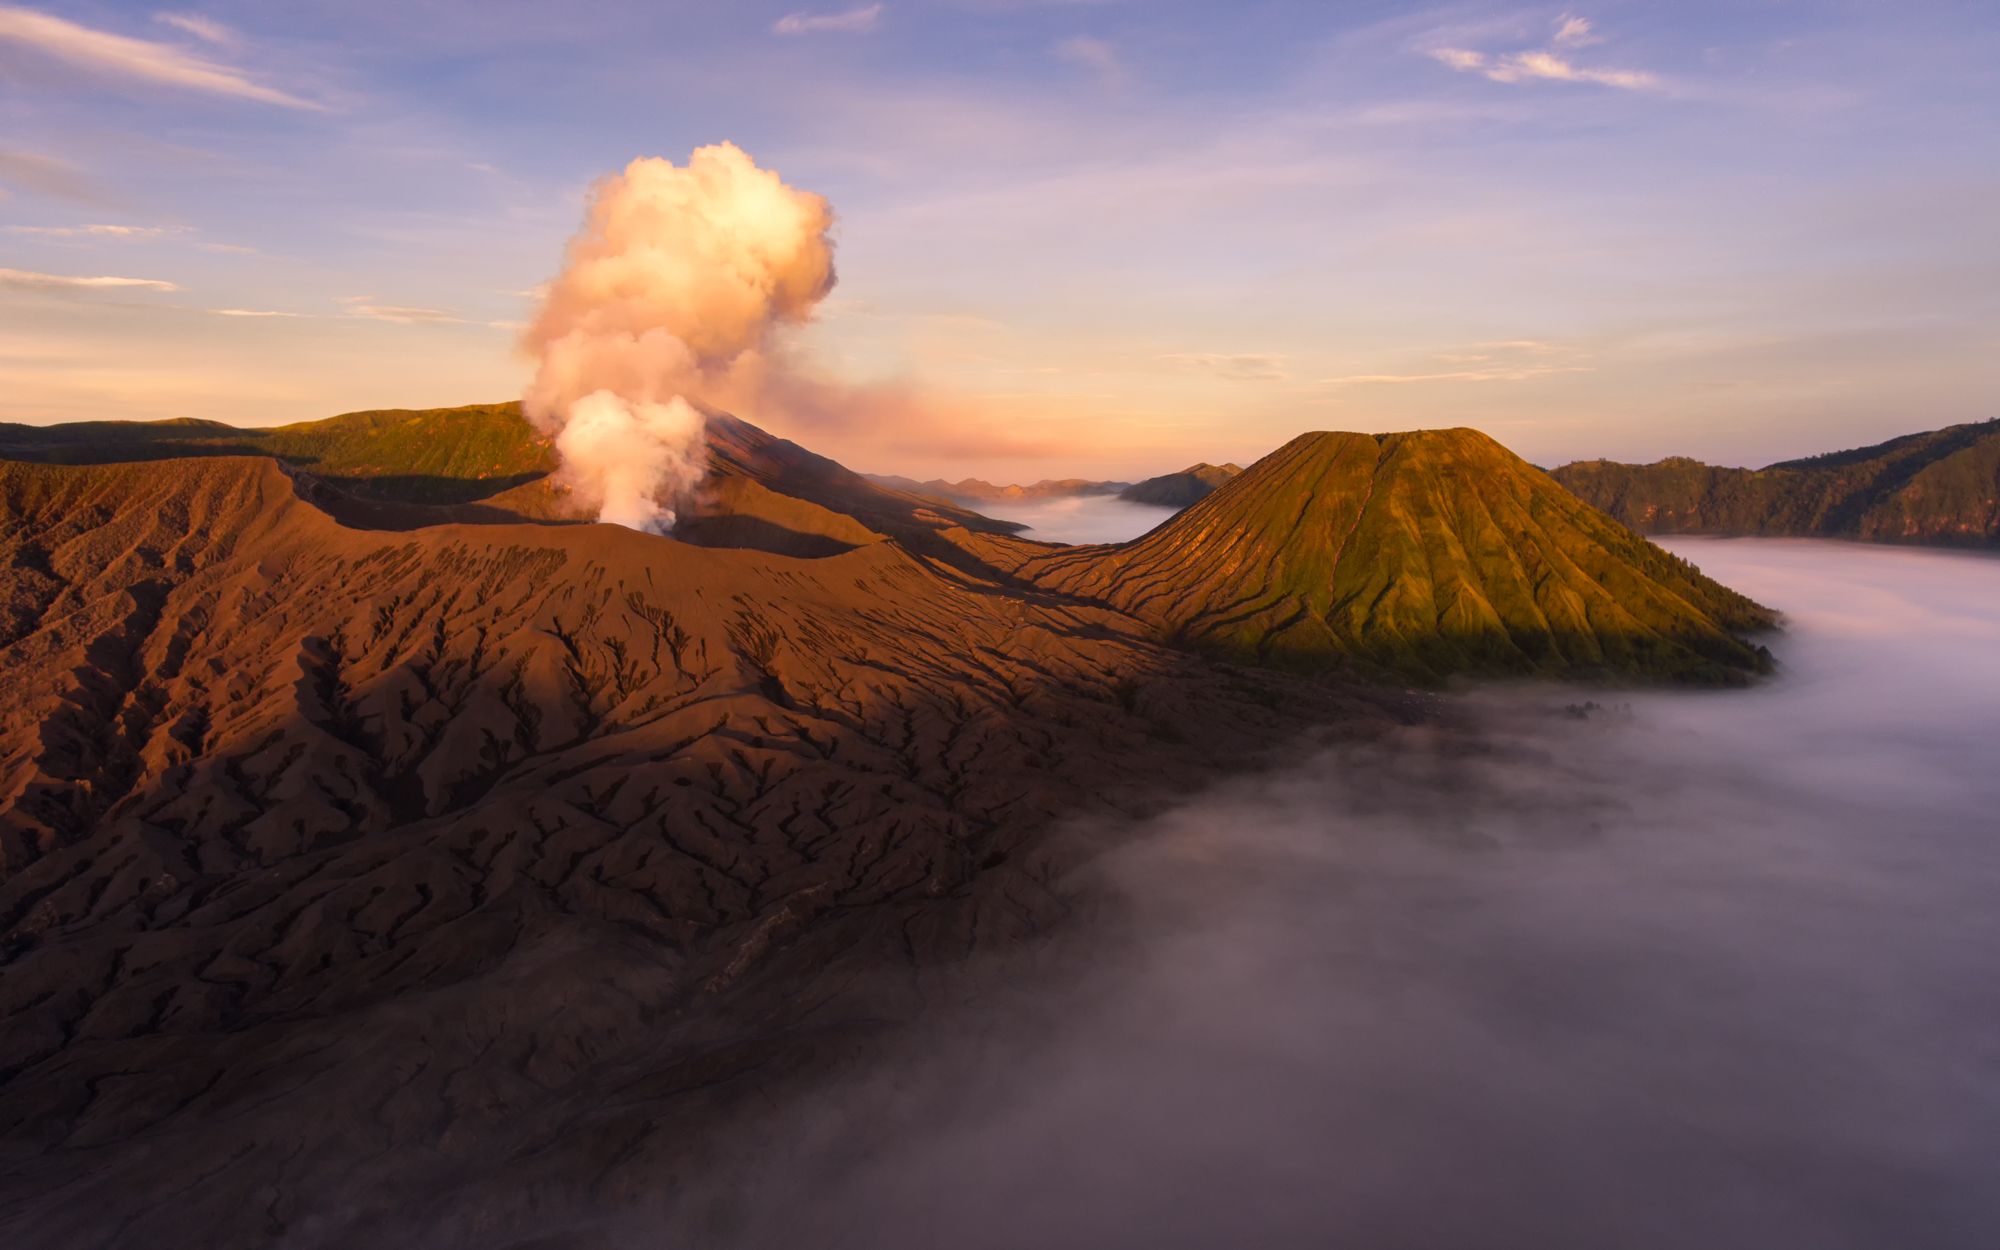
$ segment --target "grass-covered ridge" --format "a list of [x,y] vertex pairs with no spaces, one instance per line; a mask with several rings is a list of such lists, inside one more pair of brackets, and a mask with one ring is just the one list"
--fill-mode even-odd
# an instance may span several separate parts
[[1900,437],[1878,445],[1775,464],[1759,470],[1711,466],[1688,458],[1671,458],[1645,466],[1598,460],[1573,463],[1554,470],[1553,477],[1579,497],[1643,532],[1825,537],[1933,545],[1986,546],[2000,544],[2000,419]]
[[1308,668],[1331,665],[1350,655],[1418,682],[1437,682],[1456,672],[1497,676],[1612,677],[1727,684],[1768,667],[1767,658],[1736,635],[1773,626],[1773,614],[1595,510],[1482,433],[1461,429],[1384,435],[1321,433],[1302,435],[1161,527],[1131,543],[1054,552],[1027,561],[1017,572],[1046,587],[1099,600],[1152,620],[1173,640],[1245,661]]
[[274,427],[240,428],[213,421],[183,419],[155,422],[83,422],[43,427],[0,423],[0,459],[60,464],[97,464],[200,456],[259,455],[273,457],[364,498],[408,503],[455,504],[480,500],[545,475],[557,467],[552,445],[523,420],[518,402],[426,410],[378,410],[350,413],[324,420]]

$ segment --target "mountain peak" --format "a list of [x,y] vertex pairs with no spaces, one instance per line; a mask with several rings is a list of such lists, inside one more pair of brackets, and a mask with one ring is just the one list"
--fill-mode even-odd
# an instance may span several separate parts
[[1201,462],[1177,472],[1145,480],[1121,492],[1119,497],[1129,502],[1158,506],[1186,507],[1205,497],[1243,471],[1241,467],[1234,464],[1219,466]]
[[1128,544],[1034,554],[1014,570],[1025,579],[1151,620],[1168,638],[1236,658],[1293,667],[1323,667],[1352,654],[1412,680],[1434,682],[1456,672],[1504,676],[1586,676],[1604,671],[1677,680],[1739,681],[1764,661],[1731,632],[1771,626],[1772,615],[1598,512],[1481,432],[1463,428],[1386,434],[1315,432],[1299,436],[1155,530]]

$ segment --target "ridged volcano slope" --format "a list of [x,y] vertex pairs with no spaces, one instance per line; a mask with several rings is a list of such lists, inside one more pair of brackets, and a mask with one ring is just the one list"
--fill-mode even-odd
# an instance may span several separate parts
[[[1768,662],[1731,633],[1771,627],[1772,614],[1578,500],[1543,473],[1477,431],[1459,429],[1384,435],[1313,433],[1300,436],[1179,516],[1132,543],[1051,552],[1013,562],[1016,576],[1148,619],[1175,641],[1236,658],[1290,667],[1319,668],[1353,655],[1416,681],[1436,682],[1453,673],[1531,676],[1617,675],[1710,683],[1739,681]],[[989,559],[1001,548],[1026,552],[1020,543],[988,543]]]
[[613,526],[442,525],[397,535],[346,527],[305,503],[271,459],[211,458],[91,467],[0,464],[0,873],[0,1245],[144,1250],[541,1245],[537,1226],[576,1202],[591,1219],[692,1191],[692,1171],[747,1134],[744,1118],[934,1001],[958,1001],[973,951],[986,957],[1051,931],[1068,909],[1061,816],[1149,810],[1182,788],[1327,725],[1371,733],[1416,705],[1394,692],[1227,671],[1151,641],[1143,624],[1088,604],[967,575],[888,539],[817,559],[698,547]]

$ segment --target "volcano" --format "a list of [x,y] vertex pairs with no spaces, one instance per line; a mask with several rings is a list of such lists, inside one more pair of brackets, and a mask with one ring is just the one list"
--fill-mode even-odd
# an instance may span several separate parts
[[[1771,619],[1471,432],[1304,435],[1139,541],[1059,549],[938,499],[894,491],[732,417],[710,420],[710,481],[679,538],[579,523],[523,423],[498,408],[346,420],[319,449],[212,427],[141,432],[118,447],[43,434],[31,447],[88,448],[0,464],[0,691],[11,714],[0,734],[0,1221],[12,1244],[173,1247],[528,1244],[588,1210],[668,1200],[714,1155],[722,1129],[880,1046],[938,999],[967,993],[973,960],[1056,931],[1081,903],[1064,818],[1140,815],[1207,781],[1330,736],[1362,736],[1437,714],[1407,684],[1471,673],[1732,682],[1763,663],[1736,635]],[[420,472],[382,451],[417,420],[493,443]]]
[[1304,434],[1142,538],[1131,543],[1051,552],[988,542],[982,548],[1017,577],[1152,623],[1162,638],[1248,663],[1315,669],[1359,658],[1411,680],[1434,682],[1453,675],[1585,677],[1612,673],[1708,683],[1738,681],[1767,662],[1737,635],[1773,627],[1771,614],[1611,520],[1481,433],[1464,429],[1374,436],[1346,433]]

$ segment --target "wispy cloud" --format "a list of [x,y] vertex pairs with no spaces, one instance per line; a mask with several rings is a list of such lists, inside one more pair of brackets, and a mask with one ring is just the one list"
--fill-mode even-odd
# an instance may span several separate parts
[[346,304],[349,315],[402,324],[469,324],[466,320],[448,311],[414,307],[377,304],[372,296],[341,297],[336,302]]
[[1496,81],[1512,83],[1538,79],[1595,83],[1628,89],[1640,89],[1658,85],[1658,77],[1648,72],[1610,69],[1594,69],[1578,67],[1549,52],[1525,52],[1508,57],[1488,70],[1487,76]]
[[405,325],[480,325],[509,330],[525,329],[525,324],[517,321],[487,321],[462,317],[449,310],[378,304],[373,296],[338,297],[335,302],[345,305],[348,315]]
[[1558,22],[1557,28],[1552,38],[1552,47],[1579,47],[1602,42],[1602,37],[1595,34],[1593,24],[1587,19],[1571,15],[1564,15]]
[[1116,84],[1125,81],[1125,70],[1113,46],[1106,41],[1086,36],[1075,36],[1059,41],[1054,47],[1054,53],[1057,57],[1094,70],[1108,83]]
[[0,290],[39,293],[67,293],[116,288],[144,289],[171,292],[182,289],[173,283],[157,280],[108,276],[86,277],[55,275],[11,269],[0,269]]
[[16,7],[0,7],[0,41],[24,45],[81,68],[112,76],[262,102],[290,108],[317,110],[323,106],[254,82],[235,69],[200,59],[171,46],[93,30],[50,15]]
[[1604,41],[1587,19],[1566,15],[1558,20],[1549,48],[1498,55],[1457,47],[1430,48],[1428,55],[1457,71],[1481,73],[1493,81],[1512,84],[1538,80],[1594,83],[1626,89],[1644,89],[1659,86],[1658,76],[1645,71],[1580,67],[1559,54],[1554,49],[1583,47]]
[[1475,51],[1453,48],[1441,48],[1430,51],[1430,55],[1452,68],[1460,70],[1471,70],[1480,68],[1488,62],[1485,54]]
[[772,28],[776,34],[793,36],[826,31],[861,32],[873,29],[886,6],[878,3],[835,14],[821,14],[795,13],[780,19]]
[[1480,351],[1438,355],[1435,359],[1455,363],[1475,363],[1492,361],[1501,358],[1494,353],[1517,352],[1527,352],[1533,354],[1545,354],[1561,350],[1553,344],[1529,340],[1504,341],[1475,344]]
[[1585,365],[1562,367],[1530,367],[1456,371],[1411,375],[1385,374],[1357,375],[1319,379],[1309,385],[1316,387],[1340,387],[1371,384],[1405,384],[1446,381],[1483,382],[1494,381],[1518,381],[1553,374],[1588,372],[1594,371]]
[[214,309],[209,311],[217,315],[237,317],[301,317],[307,315],[294,312],[236,309]]
[[132,239],[152,239],[161,237],[170,232],[165,227],[141,227],[101,224],[88,224],[68,227],[46,227],[11,225],[0,228],[9,233],[51,237],[78,237],[93,236]]
[[1212,373],[1226,379],[1247,381],[1286,380],[1289,376],[1282,368],[1284,357],[1278,355],[1241,353],[1236,354],[1177,353],[1158,356],[1159,360],[1184,368]]
[[154,15],[154,21],[173,26],[208,42],[222,46],[235,46],[239,41],[239,36],[231,29],[211,19],[199,15],[162,12]]
[[0,181],[34,193],[88,205],[106,206],[113,198],[74,167],[54,159],[24,152],[0,150]]

